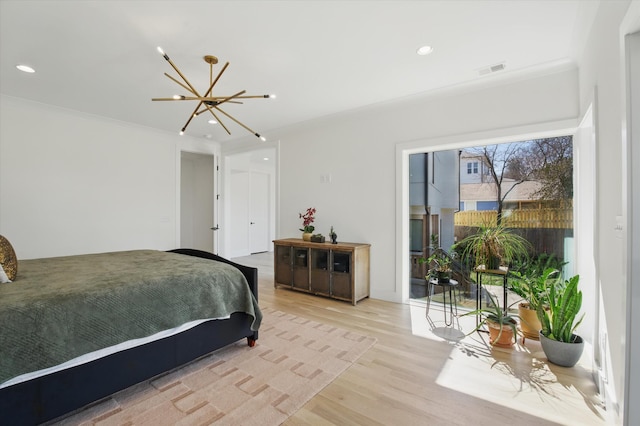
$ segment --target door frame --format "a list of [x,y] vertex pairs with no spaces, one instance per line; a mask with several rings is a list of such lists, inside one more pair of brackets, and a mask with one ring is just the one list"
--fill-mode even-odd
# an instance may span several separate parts
[[[182,162],[182,152],[187,153],[209,155],[213,157],[213,189],[214,193],[213,200],[213,220],[214,226],[220,226],[221,220],[219,212],[220,178],[219,153],[214,150],[205,149],[201,149],[193,147],[186,147],[177,145],[176,150],[176,172],[175,179],[176,183],[175,190],[176,204],[175,221],[175,248],[180,245],[181,237],[181,184]],[[219,255],[220,237],[219,232],[213,231],[213,243],[212,252]]]
[[556,136],[560,134],[574,135],[578,124],[577,119],[569,119],[527,126],[499,129],[498,130],[430,139],[424,139],[396,144],[396,274],[395,287],[392,292],[379,296],[386,300],[392,300],[406,304],[410,302],[410,276],[409,235],[409,155],[415,153],[459,149],[482,145],[496,144],[520,140],[536,139]]
[[[271,172],[270,186],[272,193],[270,198],[269,215],[270,224],[269,229],[270,240],[276,238],[279,228],[278,223],[279,209],[279,153],[280,141],[263,143],[258,146],[244,147],[237,148],[230,150],[224,150],[221,155],[222,162],[221,185],[222,196],[221,213],[222,221],[226,226],[221,227],[221,240],[220,247],[221,255],[229,257],[231,253],[231,234],[230,223],[227,219],[230,214],[230,204],[224,201],[229,199],[231,179],[231,157],[244,154],[249,154],[261,151],[268,150],[273,151],[273,169]],[[269,248],[269,252],[273,252],[273,243],[270,241]],[[247,173],[253,171],[251,168],[246,168]],[[264,171],[257,168],[255,171]]]

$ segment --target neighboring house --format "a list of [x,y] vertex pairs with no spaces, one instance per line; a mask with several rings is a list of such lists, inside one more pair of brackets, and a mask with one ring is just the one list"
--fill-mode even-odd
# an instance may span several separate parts
[[[498,210],[497,188],[490,174],[490,169],[480,155],[462,150],[460,154],[460,211],[483,211]],[[516,180],[504,177],[502,184],[503,210],[529,209],[557,206],[556,202],[539,200],[536,194],[541,189],[541,184],[536,181],[525,181],[518,184]]]
[[[489,182],[485,183],[465,183],[460,185],[460,211],[478,211],[497,210],[498,205],[497,196],[497,188],[494,183]],[[509,210],[533,208],[538,208],[549,204],[536,199],[536,192],[540,189],[541,185],[538,181],[527,181],[515,185],[516,181],[512,179],[504,178],[502,186],[502,194],[508,193],[504,199],[503,210]]]
[[454,215],[457,210],[459,202],[458,161],[456,150],[413,154],[409,156],[409,189],[410,211],[410,244],[412,268],[412,276],[418,278],[424,277],[425,273],[424,267],[417,262],[419,258],[430,256],[429,249],[432,235],[437,236],[439,246],[447,250],[453,245],[455,236],[454,227]]
[[481,156],[463,150],[460,153],[460,184],[475,183],[490,182],[489,172],[488,168],[484,162]]

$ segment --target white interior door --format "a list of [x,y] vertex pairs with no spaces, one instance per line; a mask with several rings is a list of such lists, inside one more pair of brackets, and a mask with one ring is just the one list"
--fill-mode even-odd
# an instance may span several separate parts
[[212,229],[214,225],[214,155],[200,154],[187,152],[181,152],[180,193],[180,246],[184,248],[192,248],[210,252],[214,252],[214,233]]
[[249,189],[250,179],[250,173],[245,171],[234,171],[231,172],[229,201],[230,209],[230,243],[231,257],[236,257],[245,256],[250,254],[249,241],[250,208],[250,193]]
[[250,195],[250,205],[249,248],[251,253],[255,253],[264,252],[269,250],[269,214],[270,208],[269,204],[270,194],[269,174],[257,172],[251,172],[249,189]]

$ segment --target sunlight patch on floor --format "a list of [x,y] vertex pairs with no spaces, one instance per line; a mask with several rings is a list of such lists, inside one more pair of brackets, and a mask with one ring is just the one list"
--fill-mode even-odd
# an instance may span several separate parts
[[[587,348],[580,362],[573,369],[580,369],[579,378],[569,378],[565,373],[568,369],[548,363],[539,342],[527,339],[523,345],[522,338],[511,349],[493,348],[489,343],[488,334],[475,332],[475,316],[460,316],[450,328],[445,326],[442,304],[431,303],[429,319],[425,316],[426,306],[424,302],[410,301],[412,331],[414,335],[437,341],[446,341],[452,345],[451,353],[436,381],[438,385],[494,403],[530,414],[551,421],[574,425],[607,424],[606,415],[599,400],[585,396],[595,394],[595,385],[591,379],[590,361]],[[580,416],[586,403],[591,411],[598,413],[602,421],[594,424],[593,417],[587,418]],[[540,410],[540,401],[544,406],[544,410]],[[576,415],[566,415],[574,410]]]

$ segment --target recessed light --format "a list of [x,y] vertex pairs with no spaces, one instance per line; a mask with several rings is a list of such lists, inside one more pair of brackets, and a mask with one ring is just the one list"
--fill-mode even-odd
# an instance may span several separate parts
[[19,70],[28,73],[35,73],[35,69],[32,68],[32,67],[22,64],[20,64],[15,67]]
[[213,119],[207,121],[209,122],[207,123],[212,124],[218,124],[216,123],[218,122]]
[[268,157],[264,157],[263,159],[264,161],[268,161],[270,159]]
[[417,54],[422,56],[427,55],[433,52],[433,47],[431,46],[426,45],[417,49]]

